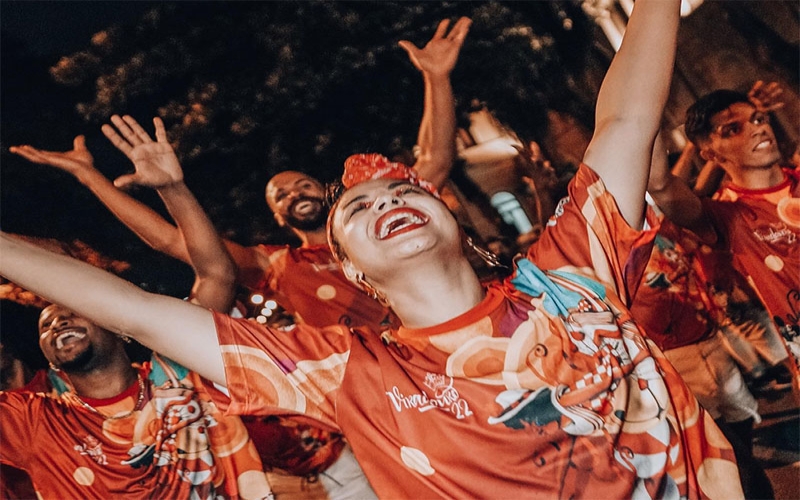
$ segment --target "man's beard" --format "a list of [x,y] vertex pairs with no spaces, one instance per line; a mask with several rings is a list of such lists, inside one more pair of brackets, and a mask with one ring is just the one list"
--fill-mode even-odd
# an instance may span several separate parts
[[71,372],[78,373],[90,371],[92,369],[95,356],[93,345],[90,344],[85,350],[72,359],[62,363],[57,367],[64,372]]
[[[292,203],[284,217],[286,224],[295,229],[303,231],[312,231],[324,228],[327,220],[327,214],[324,208],[325,206],[323,199],[315,197],[300,197]],[[294,210],[297,205],[304,201],[317,203],[319,208],[315,213],[303,218],[299,218],[294,215]]]

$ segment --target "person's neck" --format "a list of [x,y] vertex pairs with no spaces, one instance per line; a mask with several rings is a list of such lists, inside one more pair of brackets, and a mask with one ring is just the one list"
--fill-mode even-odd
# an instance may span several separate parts
[[406,328],[424,328],[441,324],[469,311],[483,300],[485,293],[477,276],[466,258],[452,259],[434,259],[427,260],[420,265],[406,266],[402,271],[395,274],[399,277],[393,282],[381,288],[390,292],[389,305]]
[[127,357],[123,357],[87,371],[71,371],[66,373],[77,395],[94,399],[105,399],[114,397],[122,393],[137,380],[137,373]]
[[318,230],[306,231],[296,229],[292,229],[295,234],[302,242],[301,247],[308,247],[322,245],[327,245],[327,235],[324,227]]
[[730,174],[732,184],[743,189],[756,190],[768,189],[777,185],[783,181],[785,177],[779,161],[770,166],[762,169],[741,169]]

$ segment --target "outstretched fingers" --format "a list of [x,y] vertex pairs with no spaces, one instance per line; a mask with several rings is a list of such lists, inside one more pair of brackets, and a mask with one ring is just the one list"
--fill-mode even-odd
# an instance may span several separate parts
[[45,164],[49,163],[48,159],[48,155],[54,154],[54,152],[38,150],[29,145],[21,145],[19,146],[13,146],[9,148],[10,152],[18,155],[31,162],[41,164]]
[[133,147],[130,143],[117,133],[116,129],[110,125],[104,124],[101,128],[102,132],[109,141],[118,149],[129,158],[131,158],[131,154]]
[[432,40],[444,38],[448,28],[449,24],[449,19],[443,19],[439,24],[433,36]]
[[136,144],[141,144],[150,143],[154,142],[150,136],[138,123],[134,118],[126,114],[123,118],[124,123],[128,125],[133,134],[134,138],[139,142]]
[[160,117],[154,117],[153,120],[157,142],[162,143],[168,143],[167,135],[164,124]]
[[139,145],[140,141],[136,135],[126,122],[118,115],[111,115],[111,121],[117,129],[121,135],[123,137],[133,146]]
[[472,23],[471,19],[467,17],[461,17],[455,24],[446,39],[462,44],[465,39],[470,27]]
[[785,103],[781,99],[783,89],[779,83],[773,82],[766,84],[760,80],[756,82],[748,93],[749,100],[761,111],[771,111],[779,109],[783,107]]

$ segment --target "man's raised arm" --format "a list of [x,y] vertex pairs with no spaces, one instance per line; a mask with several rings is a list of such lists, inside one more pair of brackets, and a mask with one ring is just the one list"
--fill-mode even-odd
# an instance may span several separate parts
[[195,274],[195,280],[192,291],[192,300],[205,307],[224,312],[229,312],[235,293],[236,266],[215,228],[194,196],[183,181],[183,173],[177,158],[168,142],[164,125],[160,118],[154,118],[156,142],[131,116],[120,117],[114,116],[112,121],[119,132],[107,125],[102,129],[110,141],[133,161],[136,168],[136,173],[117,178],[115,185],[123,187],[129,184],[145,185],[157,190],[174,220],[178,225],[186,251]]
[[56,167],[73,175],[78,181],[89,189],[116,217],[148,245],[156,250],[188,263],[189,259],[179,230],[146,205],[140,202],[118,188],[98,170],[94,167],[93,158],[86,146],[84,136],[78,136],[74,139],[73,150],[62,152],[41,150],[28,145],[12,146],[9,151],[34,163]]
[[450,74],[456,63],[459,52],[470,27],[471,19],[461,17],[447,34],[449,20],[441,21],[432,39],[421,50],[409,41],[402,41],[398,44],[407,52],[412,63],[422,74],[425,88],[424,109],[417,140],[420,151],[414,167],[422,178],[440,188],[447,179],[455,158],[455,137],[456,123],[453,94],[450,79]]
[[652,155],[653,142],[660,128],[662,113],[668,97],[675,54],[680,0],[636,0],[620,49],[614,58],[605,77],[599,93],[596,108],[596,126],[592,139],[584,157],[584,162],[598,174],[616,201],[624,218],[634,227],[641,227],[643,221],[645,194]]

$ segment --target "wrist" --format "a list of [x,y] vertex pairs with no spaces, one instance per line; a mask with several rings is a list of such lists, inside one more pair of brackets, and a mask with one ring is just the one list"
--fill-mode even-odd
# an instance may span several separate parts
[[450,75],[450,71],[440,72],[422,71],[423,78],[429,82],[442,83],[449,83]]
[[156,187],[154,188],[161,193],[165,194],[178,193],[188,190],[188,188],[184,183],[183,179],[179,179]]
[[107,180],[104,175],[92,166],[87,166],[71,172],[76,179],[82,184],[89,185],[101,178]]

